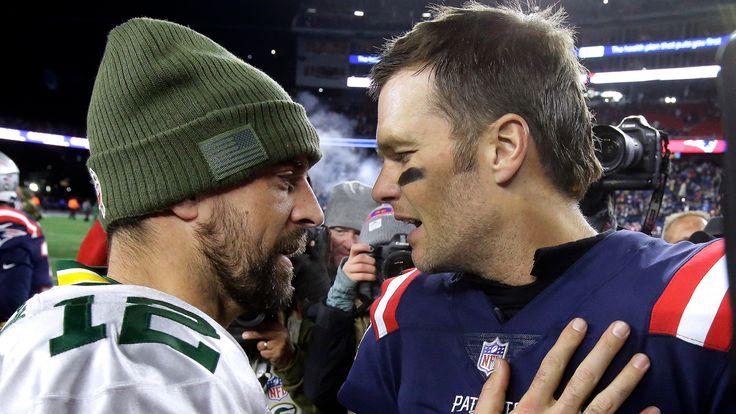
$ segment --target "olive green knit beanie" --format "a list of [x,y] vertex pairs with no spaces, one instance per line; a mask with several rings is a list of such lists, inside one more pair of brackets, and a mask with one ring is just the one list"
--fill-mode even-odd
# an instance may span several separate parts
[[106,227],[117,220],[141,216],[164,210],[185,199],[227,188],[245,181],[262,167],[304,156],[313,164],[321,157],[318,137],[302,106],[292,101],[283,88],[261,71],[245,63],[208,38],[186,27],[170,22],[137,17],[111,30],[95,83],[88,114],[87,127],[91,154],[87,164],[97,193],[102,225]]

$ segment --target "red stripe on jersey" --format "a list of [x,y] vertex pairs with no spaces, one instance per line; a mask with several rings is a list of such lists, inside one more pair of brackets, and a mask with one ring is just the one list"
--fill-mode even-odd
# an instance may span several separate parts
[[675,274],[654,306],[651,314],[649,332],[655,334],[665,334],[676,336],[679,324],[685,309],[694,291],[705,275],[724,254],[724,241],[720,240],[707,246],[690,258]]
[[[389,280],[385,280],[382,284],[381,289],[381,295],[372,302],[369,313],[372,326],[376,326],[375,316],[376,308],[385,295],[388,285]],[[377,338],[378,340],[378,334],[376,331]]]
[[30,235],[35,238],[39,235],[38,227],[33,225],[30,221],[21,219],[21,218],[13,216],[7,214],[3,214],[3,210],[0,210],[0,221],[5,222],[11,222],[23,226]]
[[719,307],[715,317],[704,342],[704,347],[726,352],[730,349],[732,337],[732,314],[731,310],[729,292],[727,291]]
[[398,276],[399,276],[412,272],[417,269],[416,267],[412,267],[412,268],[407,269],[401,272]]
[[406,278],[398,288],[397,290],[389,299],[386,310],[384,313],[384,320],[389,333],[398,329],[398,324],[396,318],[396,311],[398,307],[400,299],[409,284],[418,276],[419,272],[417,271]]
[[411,272],[406,278],[389,297],[386,297],[386,292],[390,282],[396,278],[387,279],[382,286],[382,295],[374,301],[370,310],[371,321],[377,340],[382,336],[377,328],[376,319],[376,309],[381,302],[387,302],[386,306],[381,318],[382,322],[386,326],[387,334],[397,330],[399,326],[396,317],[396,313],[401,297],[408,286],[415,278],[421,274],[416,268],[412,268],[396,277],[404,276]]

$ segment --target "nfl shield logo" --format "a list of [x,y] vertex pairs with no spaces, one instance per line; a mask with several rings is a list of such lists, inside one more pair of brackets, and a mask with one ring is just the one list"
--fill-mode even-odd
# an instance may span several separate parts
[[508,342],[500,342],[498,337],[491,342],[484,341],[480,355],[477,364],[477,368],[487,376],[488,376],[493,372],[496,359],[505,357],[508,349]]
[[270,400],[274,401],[278,401],[283,399],[288,396],[288,393],[284,387],[282,382],[280,378],[276,376],[273,376],[266,382],[265,387],[266,395]]

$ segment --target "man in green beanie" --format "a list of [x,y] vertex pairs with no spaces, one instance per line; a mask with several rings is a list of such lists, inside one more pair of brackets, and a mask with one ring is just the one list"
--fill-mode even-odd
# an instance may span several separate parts
[[[143,413],[263,413],[266,409],[263,392],[239,344],[223,329],[239,314],[275,309],[290,300],[292,271],[288,256],[301,251],[306,241],[305,229],[322,224],[323,215],[307,181],[307,171],[320,157],[318,137],[301,106],[294,102],[276,82],[199,33],[170,22],[141,18],[126,22],[111,32],[93,89],[87,123],[91,154],[87,165],[97,193],[101,222],[110,236],[109,272],[104,275],[90,268],[74,266],[59,270],[59,287],[31,299],[12,316],[0,335],[0,410],[4,413],[138,412]],[[268,349],[268,341],[259,341],[258,349]]]

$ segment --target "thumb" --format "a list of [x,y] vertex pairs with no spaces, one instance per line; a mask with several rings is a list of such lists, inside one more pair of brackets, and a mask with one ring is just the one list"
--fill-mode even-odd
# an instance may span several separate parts
[[505,395],[510,377],[510,367],[504,359],[500,358],[494,362],[494,370],[483,386],[483,387],[473,414],[499,414],[504,412],[505,408]]

